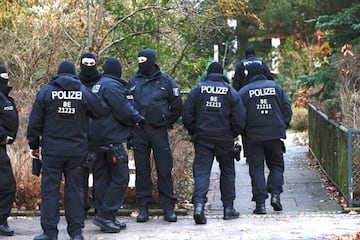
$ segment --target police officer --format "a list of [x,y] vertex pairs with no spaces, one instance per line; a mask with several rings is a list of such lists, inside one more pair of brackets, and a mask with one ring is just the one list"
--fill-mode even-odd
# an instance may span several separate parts
[[[254,63],[250,63],[244,73],[248,82],[239,92],[247,111],[247,122],[245,130],[245,136],[248,147],[247,157],[249,165],[249,173],[251,178],[252,188],[252,201],[256,201],[256,207],[253,214],[266,214],[265,201],[268,197],[269,192],[271,195],[271,205],[275,211],[282,211],[282,206],[280,200],[280,195],[283,191],[284,178],[283,180],[284,166],[283,154],[285,150],[284,144],[281,139],[286,139],[286,133],[292,114],[291,106],[288,98],[284,90],[274,81],[268,80],[264,74],[264,69],[260,64]],[[267,181],[265,180],[264,169],[264,159],[269,170]]]
[[[91,52],[86,52],[81,55],[80,60],[80,71],[78,76],[81,82],[87,87],[91,89],[96,82],[100,80],[101,75],[97,69],[97,60],[95,54]],[[89,184],[88,182],[89,176],[92,171],[93,163],[95,159],[95,151],[90,145],[88,154],[84,165],[83,174],[84,178],[83,180],[84,184],[85,202],[85,211],[87,212],[91,207],[89,196]],[[93,193],[93,199],[95,194],[95,190],[93,187]]]
[[176,200],[173,188],[173,182],[171,173],[173,165],[172,154],[168,138],[168,131],[181,115],[182,105],[182,99],[176,82],[167,74],[161,71],[159,67],[156,63],[156,53],[151,49],[147,48],[138,52],[138,64],[139,68],[138,72],[131,77],[128,84],[128,88],[131,92],[135,108],[145,117],[145,123],[143,129],[134,128],[132,134],[132,140],[134,148],[134,156],[136,167],[136,198],[139,211],[137,218],[137,222],[145,222],[149,219],[148,204],[152,202],[152,186],[150,160],[150,155],[152,149],[153,151],[157,172],[158,181],[159,199],[160,207],[165,211],[165,220],[171,222],[177,222],[177,217],[174,208]]
[[84,239],[82,235],[82,229],[84,225],[84,191],[82,182],[82,166],[86,156],[88,147],[88,116],[98,118],[104,116],[108,111],[97,96],[85,87],[81,83],[75,76],[75,65],[70,61],[64,61],[59,65],[58,74],[43,88],[38,92],[30,115],[27,132],[27,136],[30,149],[30,153],[33,158],[39,157],[39,148],[41,144],[42,163],[41,202],[41,225],[43,233],[35,237],[34,240],[57,239],[58,231],[57,227],[59,220],[59,191],[62,176],[64,173],[65,181],[65,214],[67,222],[67,232],[73,240]]
[[[257,64],[263,68],[263,72],[267,79],[272,80],[273,80],[273,77],[270,71],[270,70],[266,64],[262,59],[256,57],[255,54],[255,50],[252,46],[248,46],[245,50],[245,58],[241,60],[236,64],[235,71],[233,78],[233,82],[232,84],[234,88],[238,91],[244,86],[248,83],[246,79],[246,77],[244,73],[247,68],[250,64]],[[244,136],[242,136],[243,154],[244,157],[247,157],[247,146],[246,141]],[[246,159],[247,164],[248,163],[248,159]]]
[[224,209],[223,220],[238,218],[240,214],[234,208],[233,204],[235,197],[235,173],[233,151],[234,137],[241,133],[245,125],[245,109],[235,89],[226,82],[226,78],[223,74],[223,68],[219,62],[213,62],[208,66],[206,79],[193,88],[185,102],[182,115],[183,122],[191,137],[195,150],[195,158],[193,164],[194,190],[192,200],[194,207],[194,219],[196,224],[206,224],[207,221],[204,212],[204,206],[207,201],[207,194],[209,187],[211,170],[214,158],[215,156],[219,164],[221,172],[220,182],[221,198]]
[[114,233],[126,228],[126,224],[115,219],[115,215],[118,210],[123,204],[129,180],[128,156],[123,146],[126,143],[133,125],[141,128],[144,119],[133,107],[127,98],[126,93],[126,82],[121,79],[122,71],[122,66],[118,59],[110,57],[105,62],[103,67],[104,73],[99,81],[93,86],[92,91],[98,94],[108,105],[111,110],[111,114],[103,118],[96,120],[90,119],[90,138],[91,148],[97,149],[97,157],[94,163],[93,171],[94,177],[94,187],[96,191],[95,198],[95,207],[97,212],[95,217],[92,222],[101,228],[102,231]]
[[7,220],[10,214],[13,203],[15,199],[16,189],[16,184],[12,169],[11,163],[7,151],[6,144],[12,144],[16,137],[19,125],[18,114],[14,100],[9,94],[13,87],[8,86],[8,75],[6,67],[4,65],[0,65],[0,136],[0,205],[0,235],[11,236],[15,233],[12,228],[8,226]]
[[85,85],[90,88],[100,79],[101,75],[97,69],[97,62],[95,54],[91,52],[86,52],[81,55],[80,60],[80,68],[79,77],[81,82]]
[[273,77],[268,66],[267,65],[262,59],[256,57],[255,54],[255,50],[252,46],[248,46],[245,50],[245,58],[241,60],[236,64],[235,71],[233,78],[233,84],[232,82],[233,87],[237,90],[240,90],[243,86],[247,84],[247,79],[244,73],[244,71],[249,64],[257,64],[261,67],[263,68],[263,75],[269,80],[273,80]]

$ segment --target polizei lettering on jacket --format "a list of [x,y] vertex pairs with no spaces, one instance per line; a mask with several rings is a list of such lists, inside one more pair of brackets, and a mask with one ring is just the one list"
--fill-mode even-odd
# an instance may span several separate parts
[[262,61],[258,60],[250,60],[248,61],[244,61],[243,64],[245,66],[252,64],[257,64],[262,65],[263,64]]
[[227,94],[228,91],[230,89],[226,87],[222,87],[206,86],[201,86],[201,93],[214,94],[219,94],[223,95]]
[[63,100],[81,100],[82,98],[82,92],[80,91],[52,91],[52,100],[58,99]]
[[250,98],[255,97],[261,97],[265,96],[276,95],[276,92],[274,87],[270,87],[272,88],[265,88],[253,89],[249,90],[249,96]]

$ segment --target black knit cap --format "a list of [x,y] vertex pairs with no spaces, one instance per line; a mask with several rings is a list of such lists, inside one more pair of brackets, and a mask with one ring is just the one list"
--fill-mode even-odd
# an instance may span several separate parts
[[108,57],[110,58],[107,58],[104,64],[103,68],[104,70],[104,74],[107,74],[115,77],[120,79],[122,75],[122,66],[120,62],[117,58],[112,57]]
[[255,50],[252,46],[248,46],[245,50],[245,57],[251,56],[255,56]]
[[207,70],[207,74],[215,73],[222,74],[223,74],[223,68],[221,64],[217,62],[212,62],[209,66]]
[[[8,80],[10,79],[6,78],[2,78],[0,75],[0,84],[3,85],[8,85]],[[5,66],[4,65],[0,65],[0,74],[3,73],[7,73],[7,70]]]
[[58,74],[67,74],[76,75],[76,71],[75,64],[71,61],[63,61],[59,66],[58,70]]
[[244,72],[246,77],[247,81],[251,80],[254,76],[261,75],[265,74],[264,73],[264,70],[263,65],[256,62],[254,62],[252,63],[247,65],[245,71],[247,72]]

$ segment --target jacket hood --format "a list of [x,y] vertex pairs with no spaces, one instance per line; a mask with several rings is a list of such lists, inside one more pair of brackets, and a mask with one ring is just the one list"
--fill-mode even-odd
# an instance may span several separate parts
[[208,80],[215,81],[220,81],[229,83],[229,81],[225,75],[217,73],[211,73],[206,76],[204,81]]
[[10,86],[4,85],[0,85],[0,92],[6,96],[8,96],[10,92],[12,89],[12,87]]
[[249,82],[253,82],[261,80],[269,80],[266,78],[267,77],[261,74],[257,75],[256,75],[250,78],[249,81]]
[[68,74],[58,74],[51,82],[52,84],[57,85],[62,89],[65,90],[71,90],[80,89],[81,83],[79,80],[72,75]]

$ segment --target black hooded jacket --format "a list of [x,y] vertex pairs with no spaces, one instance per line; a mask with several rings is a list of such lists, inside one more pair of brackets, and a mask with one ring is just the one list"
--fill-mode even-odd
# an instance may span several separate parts
[[29,143],[30,149],[37,149],[41,145],[43,155],[66,157],[82,157],[86,156],[88,147],[88,127],[89,117],[98,118],[105,116],[109,111],[102,103],[96,94],[93,93],[83,85],[73,75],[67,74],[59,74],[53,79],[43,88],[37,94],[30,116],[27,132],[27,136]]
[[132,95],[134,100],[133,103],[135,107],[145,119],[145,123],[153,127],[159,127],[170,126],[175,123],[181,114],[183,102],[182,102],[181,95],[175,80],[165,73],[161,72],[159,67],[155,63],[155,70],[148,76],[138,72],[130,78],[127,87]]
[[235,71],[232,84],[235,89],[235,90],[239,90],[248,83],[248,81],[244,72],[247,68],[247,66],[254,64],[258,64],[261,65],[262,69],[262,74],[269,80],[273,80],[273,77],[270,71],[270,70],[266,64],[262,59],[255,57],[255,55],[249,54],[251,55],[247,55],[245,59],[243,59],[236,64]]
[[239,93],[247,112],[246,131],[246,137],[247,141],[265,141],[286,138],[286,129],[288,128],[292,115],[291,104],[284,90],[273,80],[267,80],[264,75],[258,75],[249,79],[249,83],[240,89]]
[[233,87],[226,82],[226,77],[222,74],[216,73],[212,73],[207,75],[204,81],[198,84],[191,90],[184,104],[182,119],[185,127],[191,136],[196,135],[196,137],[227,142],[232,142],[234,137],[240,134],[244,130],[246,117],[245,109],[239,96]]
[[12,88],[12,87],[4,85],[0,85],[0,142],[4,140],[9,136],[13,138],[13,140],[9,143],[12,143],[15,139],[16,138],[19,125],[18,113],[15,102],[13,98],[9,97],[9,94]]
[[92,91],[101,97],[111,110],[111,113],[105,117],[98,120],[90,119],[90,126],[89,141],[90,147],[95,147],[103,145],[114,144],[125,142],[130,135],[131,127],[136,123],[143,121],[143,117],[137,112],[127,98],[126,87],[126,82],[111,75],[104,74],[98,82],[93,86]]

